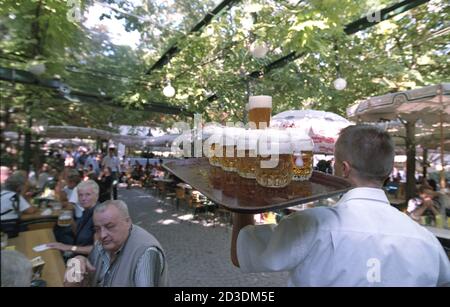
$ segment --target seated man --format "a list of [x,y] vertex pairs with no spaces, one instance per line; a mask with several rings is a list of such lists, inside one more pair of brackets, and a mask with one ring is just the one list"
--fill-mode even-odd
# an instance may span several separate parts
[[59,242],[48,243],[47,246],[65,252],[71,252],[78,254],[88,255],[92,249],[94,241],[94,236],[93,221],[92,217],[95,206],[98,204],[99,190],[98,184],[94,180],[81,181],[77,186],[78,199],[84,210],[81,219],[72,227],[73,233],[73,244],[66,244]]
[[[110,200],[96,206],[94,213],[94,226],[97,240],[92,251],[87,258],[83,256],[76,256],[68,266],[65,277],[65,286],[95,286],[110,287],[118,286],[133,287],[168,286],[168,269],[164,253],[160,244],[152,235],[137,225],[133,225],[126,204],[120,200]],[[70,266],[75,261],[82,273],[77,275],[77,270]]]

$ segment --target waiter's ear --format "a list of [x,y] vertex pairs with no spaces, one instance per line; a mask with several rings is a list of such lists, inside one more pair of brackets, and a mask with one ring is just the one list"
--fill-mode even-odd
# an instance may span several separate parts
[[342,164],[342,177],[347,178],[349,177],[350,172],[351,168],[350,164],[346,161],[343,161]]

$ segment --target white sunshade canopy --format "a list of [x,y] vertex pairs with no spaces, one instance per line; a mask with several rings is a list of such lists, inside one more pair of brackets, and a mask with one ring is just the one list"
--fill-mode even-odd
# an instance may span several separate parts
[[400,118],[413,122],[420,120],[427,125],[432,125],[438,123],[442,120],[443,122],[450,123],[450,83],[441,83],[443,84],[434,85],[412,90],[371,97],[365,100],[358,102],[347,109],[347,115],[350,120],[358,120],[368,122],[375,122],[385,120],[392,120]]
[[270,125],[273,127],[287,128],[292,127],[304,129],[306,133],[310,136],[314,143],[314,153],[318,153],[333,154],[334,150],[334,145],[342,129],[352,124],[352,123],[343,117],[334,113],[315,110],[292,110],[288,111],[282,112],[272,117]]

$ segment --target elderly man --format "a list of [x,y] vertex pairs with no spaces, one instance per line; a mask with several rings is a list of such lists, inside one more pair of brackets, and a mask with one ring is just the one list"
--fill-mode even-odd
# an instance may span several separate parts
[[132,224],[126,203],[119,200],[109,200],[95,207],[94,214],[94,224],[97,241],[89,257],[78,256],[71,261],[66,272],[66,286],[92,286],[113,287],[117,286],[132,287],[168,286],[168,269],[163,250],[156,238],[140,227]]
[[319,207],[292,214],[280,221],[278,225],[251,225],[254,218],[250,215],[235,215],[232,244],[232,262],[246,272],[281,271],[290,271],[288,285],[293,286],[439,286],[450,285],[450,266],[447,256],[436,237],[413,221],[406,215],[391,206],[384,192],[381,188],[384,181],[389,175],[392,169],[394,160],[394,144],[388,133],[373,126],[357,125],[343,129],[335,146],[335,173],[349,181],[354,187],[342,197],[335,207]]
[[78,254],[88,255],[92,249],[94,241],[94,232],[92,216],[99,197],[99,187],[95,181],[91,180],[81,182],[77,186],[77,190],[79,202],[84,210],[81,219],[79,220],[74,228],[74,245],[70,245],[57,242],[47,244],[47,246],[53,248],[66,252],[71,252]]
[[30,287],[32,276],[32,265],[30,261],[21,253],[17,251],[7,250],[1,250],[1,287]]

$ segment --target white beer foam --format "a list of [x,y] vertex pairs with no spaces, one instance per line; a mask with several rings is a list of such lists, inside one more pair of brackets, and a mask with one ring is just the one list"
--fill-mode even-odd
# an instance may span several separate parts
[[249,104],[249,109],[258,108],[272,108],[272,97],[270,96],[266,96],[263,95],[259,96],[250,96],[248,106]]
[[271,155],[292,154],[293,152],[292,144],[290,142],[286,143],[275,143],[277,142],[268,143],[260,142],[258,145],[258,154],[263,156],[270,155]]
[[307,135],[305,130],[300,128],[291,128],[286,130],[290,133],[289,134],[291,139],[291,143],[293,144],[293,148],[295,152],[304,151],[312,151],[314,147],[314,143],[312,139]]
[[245,131],[245,129],[232,127],[226,127],[223,132],[224,138],[224,143],[222,143],[226,146],[232,146],[237,145],[237,141],[241,135],[243,135]]
[[251,130],[245,130],[243,134],[240,134],[238,139],[237,142],[238,150],[255,149],[256,151],[259,135],[258,130],[253,130],[249,129]]
[[269,142],[290,143],[291,141],[291,137],[288,131],[284,129],[276,129],[270,128],[268,129],[260,130],[259,135],[259,140],[265,140]]
[[314,147],[314,144],[312,140],[310,139],[296,139],[298,140],[293,140],[292,144],[295,152],[306,151],[312,151]]

